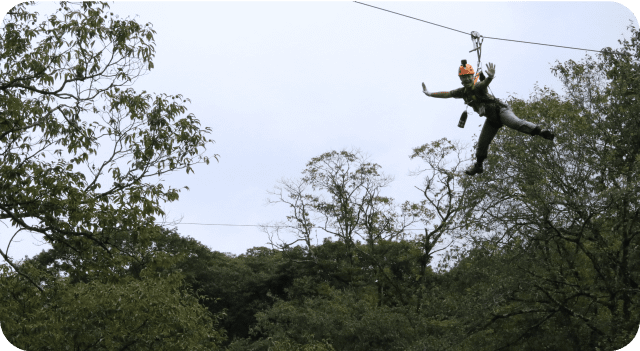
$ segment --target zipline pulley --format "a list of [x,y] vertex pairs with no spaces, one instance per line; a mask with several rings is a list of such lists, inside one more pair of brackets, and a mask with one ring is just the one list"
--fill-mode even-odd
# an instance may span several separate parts
[[476,76],[479,76],[481,82],[482,81],[486,78],[485,77],[482,71],[481,60],[481,53],[482,45],[484,37],[477,32],[473,31],[469,34],[471,34],[471,39],[474,46],[474,49],[473,49],[469,51],[470,53],[476,50],[478,59],[477,72]]

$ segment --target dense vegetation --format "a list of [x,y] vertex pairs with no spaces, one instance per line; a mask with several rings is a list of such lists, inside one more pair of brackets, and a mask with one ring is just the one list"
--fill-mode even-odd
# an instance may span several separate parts
[[[299,179],[284,181],[272,190],[272,202],[291,208],[290,216],[265,229],[272,248],[256,247],[237,257],[217,252],[180,233],[154,224],[162,202],[178,200],[179,191],[155,180],[157,176],[208,161],[204,148],[211,143],[195,116],[186,114],[183,97],[139,93],[130,87],[135,78],[153,68],[153,27],[111,16],[103,3],[61,4],[59,12],[40,23],[27,2],[16,6],[5,18],[0,43],[0,218],[19,230],[42,234],[52,248],[30,259],[15,261],[4,250],[0,274],[0,324],[9,341],[26,350],[214,350],[617,350],[632,341],[640,324],[640,104],[640,31],[630,26],[631,41],[621,41],[621,48],[576,62],[558,63],[552,70],[564,87],[562,94],[542,87],[526,100],[511,97],[509,101],[517,116],[552,127],[558,135],[554,144],[504,128],[493,143],[486,172],[473,178],[463,175],[467,151],[446,138],[415,148],[409,156],[424,165],[415,178],[424,198],[420,203],[399,202],[382,194],[392,180],[358,151],[330,151],[310,160]],[[316,245],[312,239],[316,229],[332,234],[332,239]],[[294,234],[295,242],[279,241],[283,230]]]

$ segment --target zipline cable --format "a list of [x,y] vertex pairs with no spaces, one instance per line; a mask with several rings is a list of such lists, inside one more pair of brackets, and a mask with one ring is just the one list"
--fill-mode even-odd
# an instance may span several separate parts
[[[492,37],[485,37],[483,38],[490,39],[508,41],[524,43],[530,44],[547,46],[580,50],[596,52],[603,53],[603,51],[597,50],[588,49],[572,47],[556,45],[524,41],[508,39]],[[458,32],[469,35],[471,34],[469,33],[452,28],[444,26],[413,17],[402,14],[392,11],[371,5],[356,1],[353,2],[374,8],[409,18],[423,22],[441,27]]]
[[362,5],[369,6],[374,8],[392,13],[409,18],[420,21],[430,24],[445,28],[451,30],[459,32],[465,34],[470,35],[470,33],[465,32],[455,29],[444,26],[430,22],[420,19],[409,16],[395,12],[381,8],[371,5],[363,3],[357,1],[353,1],[355,2]]
[[[215,226],[225,226],[248,227],[262,227],[285,228],[297,228],[293,226],[289,226],[267,225],[262,225],[240,224],[223,224],[203,223],[176,223],[173,225],[192,225]],[[406,228],[403,230],[423,230],[425,229],[415,228]],[[313,227],[311,228],[320,229],[324,229],[321,227]]]
[[[378,7],[357,1],[353,1],[356,3],[405,17],[454,31],[471,36],[471,33],[469,33],[420,19],[399,13]],[[248,227],[265,227],[288,228],[297,228],[293,226],[256,225],[244,224],[224,224],[202,223],[177,223],[173,225],[194,225],[217,226],[225,226]],[[564,48],[604,53],[602,51],[596,50],[548,44],[516,40],[482,36],[486,39],[490,39],[508,41],[530,44]],[[411,228],[406,228],[403,230],[423,230],[425,229]],[[317,229],[323,229],[320,227],[311,227]],[[479,52],[477,57],[480,59]],[[478,46],[475,48],[479,50]]]

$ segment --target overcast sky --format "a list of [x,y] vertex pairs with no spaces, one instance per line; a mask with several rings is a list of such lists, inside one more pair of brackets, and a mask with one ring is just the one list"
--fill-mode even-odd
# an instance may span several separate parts
[[[268,193],[281,178],[298,178],[310,159],[327,151],[357,148],[370,155],[370,160],[381,165],[384,172],[396,178],[385,194],[400,200],[420,200],[420,192],[414,188],[422,180],[408,175],[409,171],[421,166],[421,161],[408,159],[413,148],[444,137],[472,144],[484,119],[471,113],[465,129],[457,128],[458,117],[465,108],[461,100],[427,98],[421,91],[423,81],[431,91],[451,90],[461,86],[456,73],[461,59],[466,59],[476,68],[477,60],[470,36],[352,2],[116,2],[111,5],[112,11],[123,16],[137,16],[139,23],[151,22],[157,32],[155,69],[136,83],[135,89],[158,93],[181,94],[191,100],[188,110],[213,130],[214,145],[209,152],[219,154],[221,161],[195,167],[195,175],[182,172],[164,178],[173,187],[189,186],[191,190],[182,192],[179,202],[165,205],[169,220],[181,219],[185,223],[230,224],[254,225],[284,220],[289,210],[284,206],[264,206]],[[464,2],[374,2],[376,6],[466,32],[476,31],[485,36],[591,49],[618,48],[618,40],[628,36],[627,26],[632,23],[637,27],[637,19],[629,9],[615,2]],[[529,97],[536,84],[560,90],[559,83],[549,70],[556,61],[581,60],[586,51],[484,39],[482,61],[496,64],[496,77],[490,86],[497,97]],[[214,250],[241,255],[250,247],[266,245],[267,236],[255,227],[206,226],[179,224],[178,232],[195,238]],[[11,257],[20,257],[40,252],[35,235],[20,233],[20,242],[11,246]],[[8,237],[3,234],[0,243],[5,248]],[[52,7],[42,3],[43,14]]]

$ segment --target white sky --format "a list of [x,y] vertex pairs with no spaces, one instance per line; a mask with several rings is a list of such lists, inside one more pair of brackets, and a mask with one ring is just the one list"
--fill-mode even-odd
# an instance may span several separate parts
[[[413,187],[422,183],[420,178],[410,177],[407,172],[421,166],[421,161],[408,159],[413,148],[444,137],[471,144],[484,119],[472,113],[464,130],[456,126],[464,105],[461,100],[427,98],[421,91],[423,81],[431,91],[451,90],[461,86],[456,72],[462,58],[476,67],[477,59],[467,35],[351,2],[330,2],[114,2],[110,10],[123,16],[137,16],[140,23],[151,22],[157,32],[155,69],[136,83],[135,89],[159,93],[180,94],[192,100],[188,110],[213,130],[211,137],[216,141],[210,152],[220,154],[220,162],[195,167],[195,174],[178,173],[164,178],[173,187],[189,186],[190,191],[183,191],[179,202],[165,205],[169,220],[182,218],[184,223],[263,224],[286,219],[287,206],[265,206],[266,193],[282,178],[298,178],[308,161],[326,151],[359,148],[395,179],[386,194],[400,201],[421,199],[421,193]],[[639,25],[631,10],[615,2],[391,2],[370,3],[376,6],[466,32],[476,31],[485,36],[594,49],[618,46],[617,40],[629,35],[626,28],[632,19],[635,26]],[[526,99],[536,83],[559,89],[559,83],[549,70],[554,61],[579,60],[586,54],[582,51],[486,39],[483,46],[483,62],[496,64],[496,77],[490,86],[497,97],[506,99],[510,93]],[[180,234],[192,236],[214,250],[242,254],[250,247],[266,245],[267,237],[256,227],[238,227],[179,225]],[[32,234],[19,234],[19,242],[12,245],[10,255],[17,258],[42,251]],[[8,238],[3,228],[0,243],[5,248]],[[52,5],[41,4],[42,14]]]

